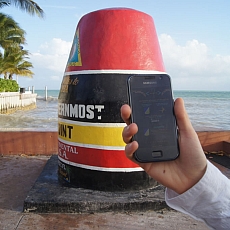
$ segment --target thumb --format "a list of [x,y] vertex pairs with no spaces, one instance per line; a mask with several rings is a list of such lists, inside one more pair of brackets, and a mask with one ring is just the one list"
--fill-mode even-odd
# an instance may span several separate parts
[[195,131],[193,128],[187,113],[185,108],[183,99],[181,98],[177,98],[175,101],[174,108],[174,112],[176,117],[177,123],[180,133],[183,132],[191,132],[193,129],[194,133]]

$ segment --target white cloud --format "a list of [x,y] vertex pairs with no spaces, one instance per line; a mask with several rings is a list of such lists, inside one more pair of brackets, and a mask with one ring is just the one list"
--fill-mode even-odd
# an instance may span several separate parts
[[67,42],[62,40],[58,38],[53,38],[52,41],[47,42],[41,45],[39,51],[35,53],[32,53],[31,60],[35,68],[40,68],[52,70],[56,72],[60,72],[63,73],[67,62],[72,43],[73,42]]
[[54,38],[50,41],[45,43],[40,46],[40,52],[44,53],[44,54],[61,55],[68,55],[71,47],[72,42],[68,42],[63,40],[59,38]]
[[53,38],[52,40],[48,41],[43,44],[41,44],[38,51],[31,54],[30,59],[34,67],[32,70],[34,73],[34,78],[29,81],[25,79],[20,79],[20,84],[24,87],[33,86],[37,89],[43,89],[46,85],[50,89],[59,89],[63,76],[69,55],[70,49],[71,49],[72,41],[70,42],[65,41],[59,38]]
[[189,41],[183,46],[176,44],[172,37],[166,34],[162,34],[159,36],[159,40],[166,70],[172,77],[175,84],[176,88],[183,89],[204,89],[229,90],[229,86],[227,87],[226,85],[230,85],[230,56],[216,55],[212,55],[207,45],[196,40]]
[[62,80],[62,76],[51,76],[51,79],[55,81],[61,81]]

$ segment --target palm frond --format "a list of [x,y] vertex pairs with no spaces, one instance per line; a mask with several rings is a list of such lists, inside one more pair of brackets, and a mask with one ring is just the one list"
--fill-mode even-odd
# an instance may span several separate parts
[[25,11],[31,15],[35,15],[35,14],[39,17],[43,18],[44,16],[44,12],[39,5],[35,2],[31,0],[8,0],[9,4],[11,5],[15,5],[15,7],[17,7],[22,10]]
[[7,1],[4,1],[0,0],[0,8],[2,8],[6,6],[9,6],[11,4]]

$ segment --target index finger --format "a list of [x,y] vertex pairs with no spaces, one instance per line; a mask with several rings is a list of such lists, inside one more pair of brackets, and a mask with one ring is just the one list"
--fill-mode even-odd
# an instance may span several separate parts
[[125,104],[123,105],[122,106],[120,110],[121,112],[121,116],[124,121],[128,126],[130,123],[131,109],[129,105]]

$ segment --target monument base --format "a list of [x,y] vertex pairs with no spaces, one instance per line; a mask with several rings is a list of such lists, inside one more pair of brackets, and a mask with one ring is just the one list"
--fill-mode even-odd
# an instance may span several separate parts
[[47,162],[42,172],[29,192],[24,202],[24,212],[49,213],[92,213],[97,212],[120,211],[118,212],[127,211],[135,211],[160,210],[168,207],[164,200],[164,192],[165,188],[161,185],[155,186],[151,188],[133,191],[119,191],[113,192],[93,190],[80,188],[76,188],[65,186],[59,182],[58,175],[58,159],[57,155],[53,155]]
[[59,182],[66,186],[96,190],[105,191],[109,191],[113,192],[118,191],[131,191],[145,189],[154,187],[159,184],[144,171],[134,172],[110,172],[93,170],[85,169],[66,164],[59,159],[58,163],[59,167],[58,168],[58,172]]

